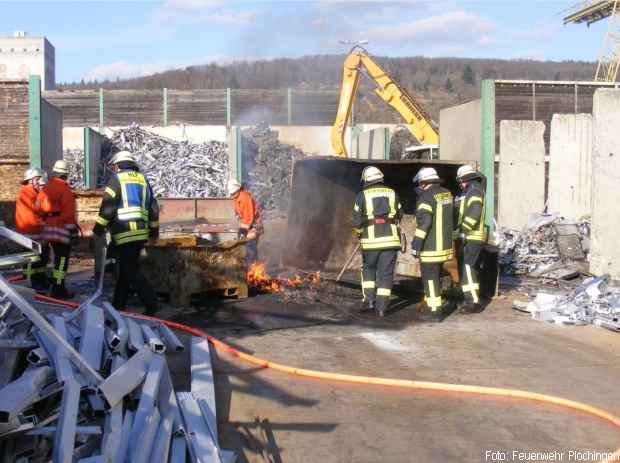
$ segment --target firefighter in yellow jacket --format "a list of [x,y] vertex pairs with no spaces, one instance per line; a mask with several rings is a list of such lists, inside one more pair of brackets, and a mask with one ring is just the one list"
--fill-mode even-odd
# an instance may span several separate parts
[[373,166],[369,166],[364,169],[361,180],[363,190],[356,195],[353,213],[353,225],[360,238],[363,258],[362,277],[362,291],[367,310],[376,310],[379,316],[383,317],[388,309],[393,281],[393,275],[398,251],[401,247],[400,236],[398,229],[398,223],[402,215],[402,207],[397,195],[394,190],[384,185],[384,175],[379,169]]
[[435,169],[431,168],[422,168],[413,179],[417,194],[416,211],[416,228],[414,238],[412,242],[412,253],[414,257],[419,258],[425,296],[424,302],[417,306],[421,313],[419,318],[425,321],[442,321],[447,311],[447,304],[444,304],[441,293],[440,281],[441,271],[445,262],[453,258],[454,254],[453,243],[453,196],[451,192],[440,185],[441,181]]
[[485,207],[484,176],[468,165],[462,165],[457,172],[457,181],[462,192],[455,200],[455,243],[459,250],[459,277],[463,294],[465,301],[460,310],[467,313],[475,313],[481,310],[479,290],[480,290],[478,275],[478,262],[482,246],[485,240]]
[[145,315],[153,315],[158,309],[156,295],[152,287],[140,271],[140,254],[144,245],[148,240],[157,238],[159,234],[159,208],[148,180],[140,171],[135,158],[130,152],[122,151],[115,154],[109,163],[114,173],[106,185],[98,216],[93,230],[94,236],[101,237],[109,227],[116,248],[118,275],[112,305],[118,310],[124,310],[131,290],[135,290],[145,307]]

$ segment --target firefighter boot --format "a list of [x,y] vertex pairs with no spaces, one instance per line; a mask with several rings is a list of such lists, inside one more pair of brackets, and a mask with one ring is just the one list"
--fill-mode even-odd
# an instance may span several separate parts
[[387,299],[381,298],[376,305],[376,312],[379,317],[384,317],[386,313],[389,306],[389,299]]
[[363,306],[361,312],[365,313],[368,312],[374,312],[375,310],[376,305],[375,300],[366,300],[363,304]]
[[466,314],[472,314],[479,313],[482,311],[482,307],[480,303],[476,303],[466,302],[459,306],[459,312]]
[[423,302],[416,305],[418,315],[417,320],[423,322],[431,322],[438,323],[443,321],[445,317],[444,311],[442,307],[440,307],[435,310],[433,310]]
[[51,293],[51,297],[57,299],[65,300],[69,299],[73,299],[74,294],[68,291],[65,286],[64,281],[61,284],[53,283]]
[[36,292],[41,293],[47,292],[49,289],[49,283],[46,273],[40,273],[31,276],[31,286]]

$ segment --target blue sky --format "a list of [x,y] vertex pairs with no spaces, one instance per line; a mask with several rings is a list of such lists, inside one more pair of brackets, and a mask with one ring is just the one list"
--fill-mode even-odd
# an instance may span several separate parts
[[10,1],[0,0],[0,35],[11,35],[14,30],[26,30],[32,35],[46,35],[56,48],[56,73],[58,82],[146,75],[171,68],[213,62],[347,52],[347,47],[339,44],[338,39],[370,39],[368,49],[373,54],[395,56],[447,56],[508,59],[595,60],[599,54],[608,22],[603,21],[588,28],[584,25],[562,25],[562,12],[574,4],[576,0],[489,0],[467,1],[452,0],[366,1],[342,0],[291,1],[175,0],[149,1]]

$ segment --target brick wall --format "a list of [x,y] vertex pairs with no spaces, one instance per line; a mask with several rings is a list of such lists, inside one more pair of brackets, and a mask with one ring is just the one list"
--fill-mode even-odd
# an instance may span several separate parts
[[27,160],[29,157],[29,141],[28,124],[29,120],[28,87],[28,83],[24,81],[0,81],[0,159],[23,159]]

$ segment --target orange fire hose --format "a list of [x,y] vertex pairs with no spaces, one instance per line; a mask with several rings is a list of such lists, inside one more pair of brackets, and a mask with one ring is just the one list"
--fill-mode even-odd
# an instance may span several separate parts
[[[333,373],[297,368],[270,361],[242,352],[201,330],[182,324],[157,318],[129,312],[122,312],[127,316],[160,322],[171,328],[199,337],[206,338],[214,347],[260,367],[267,368],[291,375],[333,381],[404,388],[410,389],[483,395],[524,399],[563,407],[592,415],[608,422],[620,429],[620,417],[599,408],[587,404],[554,396],[520,390],[468,385],[373,377]],[[46,296],[36,295],[35,300],[77,308],[79,304],[56,299]],[[601,463],[620,463],[620,447],[613,454]]]

